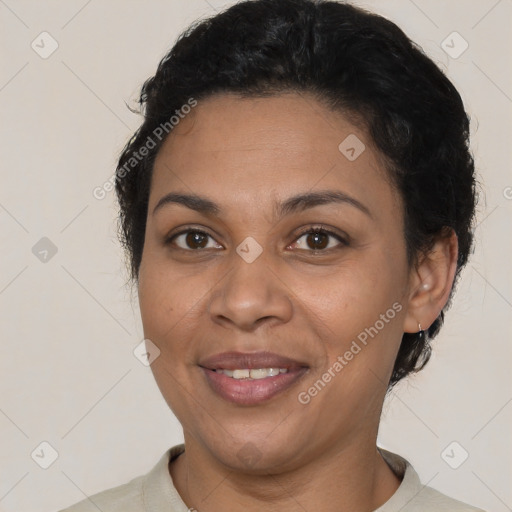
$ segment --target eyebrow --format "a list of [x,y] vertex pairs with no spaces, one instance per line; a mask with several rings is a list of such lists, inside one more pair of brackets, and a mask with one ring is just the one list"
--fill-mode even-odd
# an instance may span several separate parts
[[[275,205],[275,212],[278,218],[288,215],[306,210],[318,206],[333,203],[339,203],[351,205],[367,215],[371,218],[373,218],[369,208],[356,199],[340,191],[329,191],[309,192],[297,195],[289,198],[282,203]],[[219,215],[222,209],[215,203],[209,199],[193,194],[169,193],[162,197],[158,202],[153,210],[153,215],[164,206],[170,204],[178,204],[203,214],[210,215]]]

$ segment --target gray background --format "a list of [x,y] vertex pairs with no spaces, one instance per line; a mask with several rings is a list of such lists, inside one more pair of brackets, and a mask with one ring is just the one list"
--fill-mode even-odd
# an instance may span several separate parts
[[[136,297],[131,295],[116,234],[114,192],[99,201],[91,192],[111,177],[119,151],[141,120],[125,107],[134,104],[140,84],[152,73],[181,30],[198,17],[212,14],[227,3],[211,0],[129,0],[81,0],[55,1],[0,0],[0,36],[1,168],[0,213],[1,259],[0,282],[1,345],[0,370],[0,510],[12,512],[53,511],[104,489],[125,482],[151,468],[166,449],[182,440],[181,428],[161,396],[150,371],[132,353],[143,338]],[[405,456],[413,463],[425,483],[458,498],[495,512],[512,510],[511,465],[512,424],[511,333],[512,294],[510,264],[512,192],[510,164],[512,92],[511,66],[512,0],[383,0],[357,3],[393,19],[439,63],[460,90],[472,118],[473,148],[484,193],[478,212],[477,247],[463,277],[442,333],[436,340],[433,359],[422,373],[401,384],[385,405],[379,444]],[[466,41],[470,47],[456,58]]]

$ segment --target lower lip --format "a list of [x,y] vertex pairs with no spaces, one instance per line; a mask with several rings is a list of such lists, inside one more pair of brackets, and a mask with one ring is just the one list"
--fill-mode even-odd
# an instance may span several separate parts
[[307,370],[307,368],[290,369],[287,373],[280,373],[279,375],[262,379],[234,379],[226,375],[207,368],[201,368],[206,377],[211,388],[226,401],[241,405],[256,405],[266,401],[292,387],[304,374]]

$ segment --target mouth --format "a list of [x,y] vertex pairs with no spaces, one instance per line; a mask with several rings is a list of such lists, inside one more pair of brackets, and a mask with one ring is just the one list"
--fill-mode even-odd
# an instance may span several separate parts
[[216,355],[200,362],[199,366],[203,372],[210,387],[216,394],[226,401],[240,405],[255,405],[265,402],[289,389],[308,371],[309,367],[304,363],[269,352],[247,353],[230,352]]
[[237,369],[233,370],[223,369],[215,369],[214,371],[225,375],[236,380],[242,380],[246,379],[251,380],[258,380],[276,376],[281,374],[288,373],[288,368],[262,368],[258,369]]

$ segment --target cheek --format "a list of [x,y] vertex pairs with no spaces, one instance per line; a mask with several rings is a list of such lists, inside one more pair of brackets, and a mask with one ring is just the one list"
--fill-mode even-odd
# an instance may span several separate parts
[[363,327],[369,323],[373,324],[395,301],[401,301],[406,273],[400,270],[403,265],[397,258],[392,261],[364,255],[353,261],[345,261],[344,265],[337,268],[334,272],[319,279],[311,278],[304,278],[298,288],[297,296],[307,301],[310,308],[315,310],[316,314],[328,324],[341,325],[358,325]]
[[205,292],[201,288],[200,279],[178,273],[168,262],[159,261],[148,253],[143,259],[139,276],[139,301],[141,316],[145,338],[150,340],[160,349],[160,353],[150,366],[157,384],[169,407],[179,416],[181,421],[186,420],[190,406],[187,400],[189,393],[183,390],[193,389],[190,379],[194,377],[189,373],[190,367],[194,365],[194,354],[195,344],[193,339],[197,329],[201,299]]
[[164,258],[153,256],[150,247],[144,254],[140,270],[138,292],[141,315],[145,336],[162,344],[169,338],[173,338],[173,332],[181,329],[190,321],[189,316],[193,315],[194,309],[204,292],[198,279],[193,276],[185,276],[177,272]]
[[330,343],[327,344],[330,361],[334,361],[340,355],[344,355],[355,341],[361,348],[360,352],[356,345],[353,350],[358,355],[353,357],[347,354],[351,361],[357,359],[359,364],[350,363],[352,367],[369,364],[385,372],[393,360],[401,338],[402,329],[400,312],[405,309],[403,303],[404,298],[403,294],[407,277],[405,252],[394,251],[384,255],[381,249],[360,254],[328,276],[319,281],[311,280],[304,280],[297,295],[303,298],[309,310],[313,312],[327,328]]

